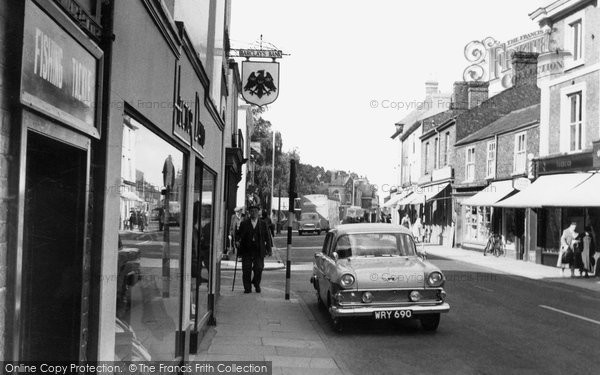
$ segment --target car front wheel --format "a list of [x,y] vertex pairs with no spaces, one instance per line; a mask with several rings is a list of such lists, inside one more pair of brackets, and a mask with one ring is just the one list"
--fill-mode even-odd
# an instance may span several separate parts
[[436,314],[430,314],[420,317],[421,325],[425,331],[433,331],[437,330],[438,327],[440,322],[440,314],[438,313]]

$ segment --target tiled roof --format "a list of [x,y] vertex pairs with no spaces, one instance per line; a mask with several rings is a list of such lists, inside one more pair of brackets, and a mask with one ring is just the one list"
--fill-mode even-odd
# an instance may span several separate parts
[[467,144],[486,139],[491,137],[497,134],[501,134],[518,128],[524,125],[539,122],[540,116],[540,105],[536,104],[528,107],[513,111],[495,121],[481,129],[473,133],[457,142],[456,146]]
[[[447,110],[450,108],[451,94],[447,93],[440,93],[427,98],[416,106],[417,108],[412,111],[397,123],[404,124],[405,128],[402,134],[403,138],[413,132],[419,125],[421,120]],[[394,138],[401,134],[395,133],[391,136]]]

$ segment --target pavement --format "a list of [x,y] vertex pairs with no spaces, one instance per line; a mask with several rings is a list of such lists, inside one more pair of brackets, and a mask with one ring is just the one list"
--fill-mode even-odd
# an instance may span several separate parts
[[565,269],[564,274],[560,268],[553,267],[520,260],[512,259],[505,257],[495,257],[491,255],[483,256],[482,252],[457,248],[453,248],[436,245],[427,245],[426,243],[425,247],[427,254],[446,259],[460,261],[488,268],[502,274],[509,274],[535,280],[540,280],[574,286],[598,292],[600,292],[600,278],[596,277],[585,278],[579,277],[579,271],[575,271],[576,278],[570,278],[570,270]]
[[350,372],[343,369],[344,365],[326,347],[324,340],[324,333],[301,298],[292,293],[289,300],[284,300],[285,292],[275,288],[262,287],[261,293],[244,294],[241,285],[232,293],[227,282],[222,288],[217,305],[217,325],[209,328],[200,345],[198,354],[189,358],[196,361],[272,361],[272,374],[346,374]]

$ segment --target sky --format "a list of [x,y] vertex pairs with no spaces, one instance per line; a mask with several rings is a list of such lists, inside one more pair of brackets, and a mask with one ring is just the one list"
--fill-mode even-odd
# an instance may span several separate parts
[[350,170],[365,176],[380,188],[380,199],[389,194],[380,187],[395,185],[399,141],[389,138],[395,131],[394,125],[425,98],[425,81],[436,79],[442,92],[451,92],[453,82],[462,80],[462,72],[468,65],[463,49],[471,41],[491,36],[501,42],[540,29],[527,15],[538,8],[549,4],[552,0],[522,0],[509,2],[472,0],[441,0],[421,1],[387,0],[358,1],[354,0],[232,0],[231,37],[232,48],[246,48],[263,37],[263,41],[271,43],[289,55],[280,59],[279,97],[263,115],[282,134],[284,150],[298,149],[302,163],[322,166],[327,169]]

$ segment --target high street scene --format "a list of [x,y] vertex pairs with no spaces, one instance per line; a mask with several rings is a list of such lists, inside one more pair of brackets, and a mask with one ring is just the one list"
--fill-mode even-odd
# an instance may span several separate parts
[[598,374],[600,368],[600,14],[597,0],[528,0],[507,4],[471,0],[437,1],[119,0],[0,0],[0,374]]

